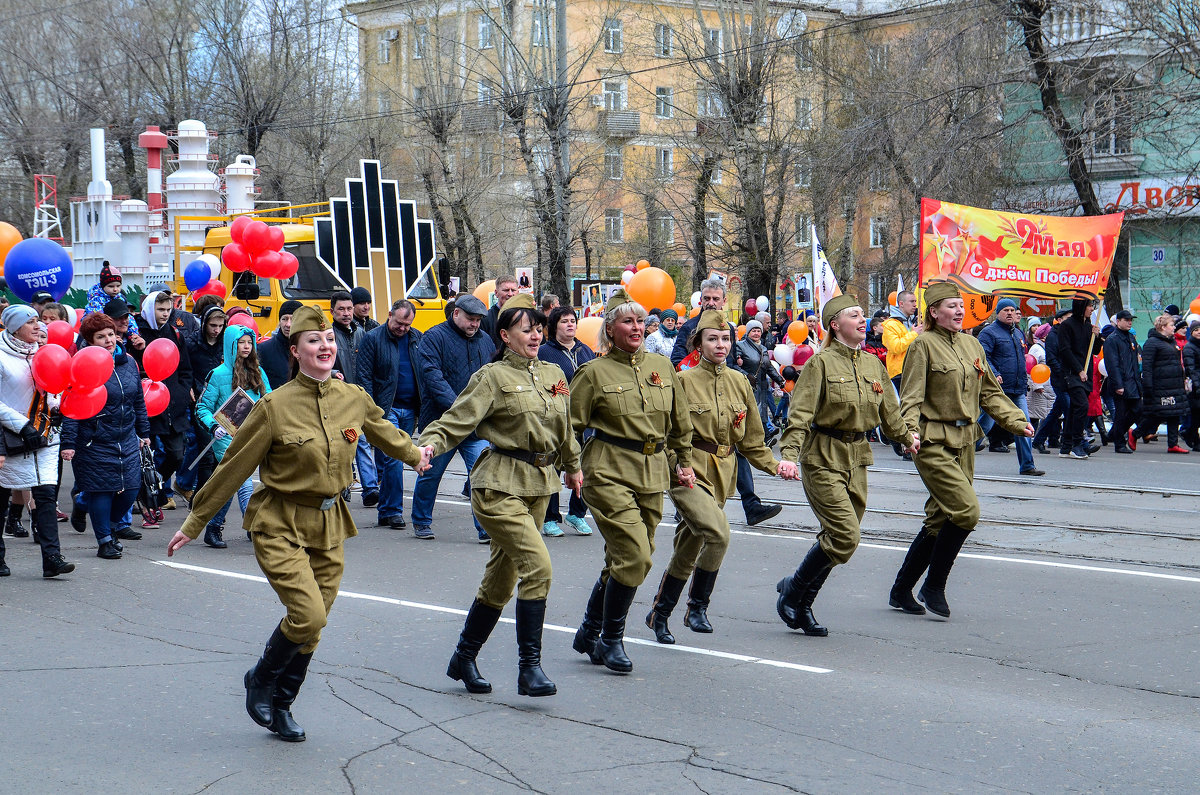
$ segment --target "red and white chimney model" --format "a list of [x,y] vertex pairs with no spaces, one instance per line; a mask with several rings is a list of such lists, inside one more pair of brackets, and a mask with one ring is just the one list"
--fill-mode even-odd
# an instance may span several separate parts
[[157,231],[162,228],[162,211],[166,205],[163,196],[162,153],[168,146],[168,136],[161,132],[159,126],[149,125],[144,133],[139,136],[139,147],[147,150],[147,207],[150,215],[149,222],[151,233],[151,243],[159,242]]

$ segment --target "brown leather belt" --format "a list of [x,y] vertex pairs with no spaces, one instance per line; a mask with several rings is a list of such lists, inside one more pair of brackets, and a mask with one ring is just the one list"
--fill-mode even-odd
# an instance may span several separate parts
[[665,448],[665,443],[652,441],[641,442],[620,437],[613,436],[601,431],[595,430],[595,438],[605,443],[648,456],[661,452]]
[[833,428],[829,428],[813,424],[810,426],[812,430],[847,443],[851,443],[860,441],[866,437],[865,432],[857,432],[845,431]]
[[553,465],[555,457],[555,453],[551,452],[547,453],[533,453],[529,451],[509,449],[505,449],[493,446],[491,449],[500,454],[509,457],[522,461],[536,467],[548,467]]
[[693,437],[692,444],[693,448],[721,457],[727,457],[733,453],[734,445],[719,445],[700,439]]

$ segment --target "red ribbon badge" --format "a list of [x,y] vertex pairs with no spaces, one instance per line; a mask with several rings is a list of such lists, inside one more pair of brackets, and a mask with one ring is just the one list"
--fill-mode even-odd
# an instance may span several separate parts
[[872,384],[872,389],[875,394],[883,394],[883,388],[879,381],[873,381]]
[[570,391],[565,381],[561,379],[559,382],[551,387],[551,391],[553,395],[557,395],[570,396]]
[[974,366],[977,371],[979,378],[983,379],[982,378],[984,374],[984,368],[982,364],[980,359],[977,358],[974,362]]
[[657,386],[662,386],[662,379],[660,375],[657,371],[651,372],[650,381],[651,383]]
[[358,432],[353,428],[347,428],[342,431],[342,435],[348,442],[353,443],[357,442],[358,436]]
[[733,421],[733,428],[740,428],[747,415],[747,411],[743,410],[738,412]]

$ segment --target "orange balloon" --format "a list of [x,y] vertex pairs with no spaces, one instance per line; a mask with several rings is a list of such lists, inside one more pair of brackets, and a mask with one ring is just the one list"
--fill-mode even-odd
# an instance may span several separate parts
[[1036,364],[1030,372],[1030,376],[1034,383],[1041,384],[1046,383],[1050,378],[1051,372],[1049,367],[1044,364]]
[[0,265],[1,267],[10,249],[23,240],[21,233],[15,226],[6,222],[0,222]]
[[792,393],[795,386],[795,382],[791,380],[786,380],[783,388],[784,392],[788,393]]
[[891,291],[888,296],[888,304],[894,307],[897,306],[898,296],[897,291]]
[[650,261],[642,259],[644,260],[639,260],[636,264],[636,270],[640,271],[650,267]]
[[790,341],[796,345],[803,344],[807,339],[809,332],[806,322],[794,321],[788,325],[787,334]]
[[490,279],[479,284],[473,292],[474,296],[484,303],[484,305],[490,307],[491,299],[495,289],[495,279]]
[[603,318],[598,316],[592,316],[579,319],[577,326],[576,336],[578,340],[595,352],[599,353],[599,334],[603,325]]
[[676,300],[675,286],[669,274],[659,268],[647,267],[636,272],[626,285],[626,290],[632,299],[646,309],[669,306],[674,304]]
[[676,312],[677,316],[682,317],[686,314],[686,307],[681,303],[677,302],[672,306],[672,310]]
[[743,339],[746,333],[746,325],[738,325],[736,331],[737,329],[737,335],[738,339]]
[[691,318],[696,317],[700,312],[699,307],[693,307],[688,313],[687,317]]
[[1189,309],[1192,314],[1200,314],[1200,296],[1197,296],[1197,298],[1193,299],[1189,305]]

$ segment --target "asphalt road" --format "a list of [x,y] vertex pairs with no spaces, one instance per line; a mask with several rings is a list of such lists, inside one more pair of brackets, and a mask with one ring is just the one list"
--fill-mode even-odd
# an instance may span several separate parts
[[114,563],[94,557],[94,539],[61,525],[66,556],[80,566],[73,575],[43,582],[35,545],[7,538],[12,577],[0,581],[4,644],[0,649],[0,708],[3,719],[0,792],[338,793],[576,791],[652,792],[1191,791],[1200,773],[1198,618],[1200,603],[1200,456],[1169,456],[1162,441],[1127,457],[1105,451],[1086,463],[1039,456],[1047,478],[1017,478],[1015,455],[981,454],[977,470],[985,517],[953,570],[948,591],[952,620],[906,616],[887,608],[887,591],[918,522],[925,494],[910,465],[878,445],[863,545],[849,564],[834,571],[815,605],[831,636],[812,639],[786,629],[774,613],[775,581],[799,563],[816,525],[799,486],[759,477],[760,494],[790,503],[771,525],[745,528],[738,503],[728,506],[736,533],[710,608],[715,635],[689,633],[678,610],[672,624],[680,646],[659,646],[641,622],[669,553],[672,528],[661,525],[654,569],[634,605],[627,644],[635,672],[624,677],[593,666],[569,647],[602,558],[600,536],[549,539],[555,568],[543,665],[560,690],[554,698],[532,699],[516,696],[516,651],[512,623],[501,623],[479,658],[495,689],[489,696],[470,696],[443,672],[488,554],[474,539],[458,473],[444,479],[433,543],[373,525],[374,510],[355,509],[362,534],[348,543],[344,586],[294,712],[310,737],[304,744],[283,744],[245,716],[241,678],[282,613],[232,515],[226,551],[193,543],[167,564],[164,545],[183,517],[179,510]]

